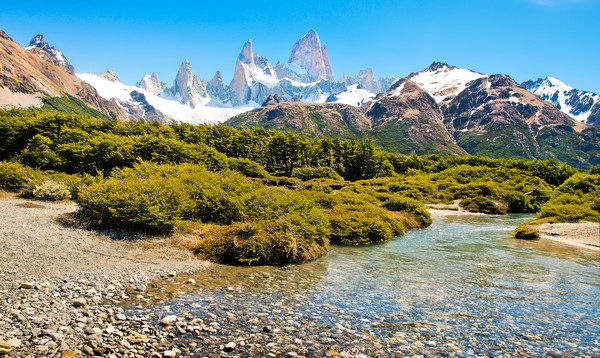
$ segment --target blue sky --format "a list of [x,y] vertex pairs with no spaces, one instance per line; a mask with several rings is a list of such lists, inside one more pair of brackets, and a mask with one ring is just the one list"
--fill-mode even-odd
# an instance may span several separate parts
[[552,75],[575,87],[600,93],[600,0],[446,0],[318,1],[167,1],[101,1],[4,1],[0,13],[0,28],[24,46],[35,35],[42,32],[49,42],[64,52],[79,72],[101,72],[113,68],[124,82],[131,84],[139,80],[146,72],[156,72],[163,81],[171,84],[182,61],[189,58],[195,72],[204,79],[210,79],[216,70],[221,70],[227,83],[231,80],[236,58],[246,40],[252,38],[255,51],[269,58],[274,63],[287,60],[294,42],[310,29],[315,29],[328,49],[335,76],[354,73],[363,68],[372,67],[376,75],[402,77],[425,68],[433,61],[439,61],[489,74],[506,73],[519,81]]

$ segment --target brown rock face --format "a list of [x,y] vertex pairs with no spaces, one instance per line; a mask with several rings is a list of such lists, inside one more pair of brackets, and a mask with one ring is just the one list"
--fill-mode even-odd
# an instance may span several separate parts
[[75,74],[75,70],[63,53],[54,47],[49,45],[46,41],[43,35],[39,34],[31,40],[29,45],[26,49],[37,55],[47,61],[61,67],[71,74]]
[[457,155],[462,155],[467,153],[455,143],[453,138],[443,124],[443,114],[436,102],[427,92],[410,80],[402,80],[397,83],[387,92],[379,96],[372,102],[361,106],[366,115],[371,121],[373,128],[371,133],[376,143],[381,147],[388,150],[408,154],[414,152],[421,154],[439,152]]
[[[20,93],[29,95],[33,97],[50,96],[61,96],[69,94],[82,100],[88,105],[107,115],[114,114],[118,116],[122,113],[115,104],[103,99],[94,88],[84,83],[75,76],[68,72],[63,68],[45,60],[25,49],[13,40],[4,32],[0,30],[0,74],[0,88],[11,93]],[[18,103],[3,103],[7,107],[21,105]],[[127,117],[118,117],[125,119]]]

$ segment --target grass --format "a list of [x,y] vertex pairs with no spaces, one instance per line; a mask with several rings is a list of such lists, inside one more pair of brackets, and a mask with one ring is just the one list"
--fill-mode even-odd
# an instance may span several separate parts
[[37,203],[29,202],[25,202],[23,203],[19,203],[15,205],[21,207],[26,208],[45,208],[45,206]]

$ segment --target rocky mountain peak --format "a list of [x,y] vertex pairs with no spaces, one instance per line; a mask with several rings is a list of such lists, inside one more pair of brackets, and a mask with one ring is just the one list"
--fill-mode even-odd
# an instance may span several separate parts
[[181,65],[176,77],[172,91],[175,95],[179,95],[181,98],[181,103],[188,104],[193,108],[203,103],[208,97],[206,90],[206,83],[199,78],[193,73],[191,63],[186,59]]
[[210,84],[215,85],[219,84],[220,82],[221,84],[223,83],[222,76],[221,72],[218,69],[213,77],[209,82]]
[[239,56],[239,59],[243,62],[249,65],[253,66],[254,64],[254,58],[253,53],[252,42],[249,38],[245,43],[243,47]]
[[75,74],[75,70],[63,53],[54,47],[49,45],[46,41],[44,35],[38,34],[31,40],[29,46],[25,49],[37,55],[47,61],[61,67],[65,70],[71,74]]
[[274,105],[285,102],[287,101],[277,94],[267,97],[261,106],[262,107],[264,107]]
[[223,82],[222,75],[220,71],[216,71],[215,75],[213,77],[207,84],[207,90],[210,97],[224,101],[227,99],[227,90]]
[[454,68],[446,63],[436,61],[432,63],[425,71],[429,71],[432,72],[436,71],[440,69],[447,68]]
[[328,53],[326,46],[322,46],[318,34],[313,30],[311,30],[299,40],[294,45],[286,67],[285,75],[293,79],[303,82],[313,82],[323,80],[334,81],[333,72],[330,63]]
[[167,84],[161,81],[155,72],[151,74],[145,74],[141,81],[136,84],[139,87],[145,90],[149,93],[155,95],[160,93],[168,87]]
[[30,42],[29,46],[42,47],[48,46],[47,42],[45,40],[44,36],[40,34],[37,34]]
[[119,78],[116,74],[112,69],[109,69],[109,70],[99,75],[101,77],[112,82],[121,82]]

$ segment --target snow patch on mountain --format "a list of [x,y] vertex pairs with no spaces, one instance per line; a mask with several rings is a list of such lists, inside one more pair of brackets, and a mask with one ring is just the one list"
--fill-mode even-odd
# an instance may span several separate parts
[[553,77],[547,77],[544,79],[539,79],[536,81],[526,81],[521,85],[544,100],[553,104],[564,113],[581,122],[591,122],[590,118],[596,115],[600,109],[600,95],[594,93],[576,89]]
[[327,103],[338,103],[351,105],[357,107],[374,99],[377,95],[364,89],[360,88],[358,84],[355,84],[348,87],[345,91],[329,96],[326,100]]
[[220,123],[231,117],[258,107],[258,104],[254,103],[247,106],[234,108],[225,104],[214,102],[222,107],[215,106],[199,105],[193,108],[188,104],[180,103],[181,99],[178,94],[174,94],[170,97],[163,95],[164,97],[151,93],[140,87],[126,85],[120,82],[114,82],[96,74],[84,73],[77,75],[80,79],[96,88],[100,95],[106,99],[115,99],[121,106],[126,107],[139,105],[136,100],[132,97],[132,92],[138,92],[144,94],[147,102],[168,117],[176,121],[195,124],[213,124]]
[[409,78],[429,93],[439,105],[443,103],[447,104],[461,92],[466,88],[468,83],[472,81],[487,76],[470,70],[453,67],[446,64],[434,63],[427,70],[413,74]]

